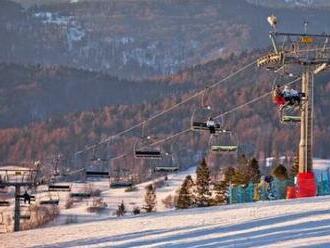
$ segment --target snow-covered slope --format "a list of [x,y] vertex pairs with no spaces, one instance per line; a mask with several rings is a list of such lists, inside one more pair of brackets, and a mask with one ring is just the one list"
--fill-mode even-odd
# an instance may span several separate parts
[[[48,193],[46,185],[39,186],[37,192],[33,194],[36,198],[36,202],[32,202],[32,204],[38,203],[42,200],[53,199],[60,199],[59,209],[60,207],[60,215],[53,221],[46,226],[53,226],[64,225],[70,223],[82,223],[111,218],[109,217],[116,218],[114,214],[121,202],[124,202],[128,214],[132,214],[133,207],[143,208],[144,203],[145,187],[149,184],[154,183],[160,180],[164,180],[164,176],[154,180],[137,185],[137,190],[130,192],[125,192],[125,188],[113,189],[109,189],[109,180],[101,180],[85,183],[63,183],[71,185],[72,192],[86,192],[91,188],[94,190],[99,190],[102,192],[100,196],[107,205],[106,210],[99,213],[92,213],[87,211],[88,207],[90,207],[95,199],[94,197],[77,201],[67,210],[65,206],[70,199],[69,192],[56,192]],[[186,175],[190,175],[194,176],[196,167],[191,167],[190,169],[174,174],[168,175],[168,179],[162,187],[156,189],[157,199],[157,211],[166,211],[171,210],[166,208],[162,202],[163,199],[170,195],[174,196],[176,191],[182,183]],[[13,215],[14,207],[13,188],[11,192],[6,195],[11,203],[11,206],[0,209],[0,218],[7,219]],[[12,221],[9,225],[6,221],[6,230],[13,230],[13,225]],[[0,199],[5,200],[3,194]]]
[[330,247],[330,196],[296,200],[288,200],[215,207],[165,212],[118,218],[112,218],[81,224],[68,225],[1,235],[1,247],[139,247]]
[[[163,177],[137,185],[137,191],[125,192],[125,188],[113,189],[109,189],[109,182],[105,180],[89,184],[95,189],[99,189],[102,191],[101,196],[106,204],[108,205],[108,211],[98,214],[88,212],[86,208],[92,204],[93,198],[81,201],[82,202],[75,203],[73,207],[69,209],[65,209],[61,205],[61,212],[58,218],[49,225],[62,225],[69,222],[79,223],[88,222],[95,220],[100,220],[110,218],[110,217],[115,218],[114,214],[120,203],[123,201],[128,212],[131,212],[134,207],[142,208],[144,204],[145,187],[149,184],[163,179]],[[168,210],[161,201],[169,195],[174,196],[176,191],[182,183],[186,175],[190,175],[194,176],[196,167],[191,167],[190,169],[174,174],[168,175],[168,179],[162,187],[156,189],[157,199],[157,211],[167,211]],[[85,186],[75,183],[77,184],[72,184],[72,191],[77,192]],[[62,193],[62,200],[66,198]]]
[[[0,236],[0,247],[112,247],[261,247],[330,247],[330,197],[325,197],[244,204],[184,210],[166,209],[160,201],[170,194],[174,195],[175,190],[180,186],[185,176],[189,174],[194,175],[195,167],[181,173],[169,175],[167,185],[157,190],[157,213],[143,214],[135,216],[129,214],[124,217],[117,218],[112,213],[121,201],[125,203],[129,211],[135,206],[143,207],[143,198],[145,191],[145,187],[149,182],[138,185],[138,190],[133,192],[126,192],[122,189],[108,189],[108,181],[102,181],[95,183],[93,187],[102,189],[102,196],[109,207],[109,211],[102,214],[89,213],[86,209],[91,203],[91,199],[76,203],[72,209],[62,209],[60,217],[53,223],[44,228],[21,232],[4,234]],[[82,186],[76,183],[72,185],[74,192]],[[69,222],[68,217],[76,224],[62,225]]]

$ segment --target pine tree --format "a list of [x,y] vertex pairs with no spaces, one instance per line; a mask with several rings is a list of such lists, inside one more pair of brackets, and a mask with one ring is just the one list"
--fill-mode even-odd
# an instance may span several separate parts
[[194,183],[191,176],[189,174],[185,179],[180,189],[177,202],[176,203],[176,208],[181,209],[185,209],[191,207],[193,204],[193,196],[191,190]]
[[231,181],[233,185],[247,185],[249,182],[250,177],[248,169],[248,167],[246,166],[242,167],[239,167],[239,168],[235,170],[235,174],[233,176]]
[[228,197],[228,183],[225,181],[221,181],[216,184],[215,183],[214,189],[216,193],[215,200],[216,203],[219,204],[223,204],[227,203]]
[[228,183],[230,183],[231,182],[233,177],[235,173],[235,169],[233,167],[229,167],[225,169],[224,176],[225,176],[224,180]]
[[202,207],[209,206],[211,202],[211,193],[209,187],[210,189],[210,175],[208,167],[206,162],[204,158],[203,160],[196,170],[196,204],[198,207]]
[[145,204],[144,208],[146,211],[147,212],[151,212],[156,210],[156,203],[157,203],[156,199],[156,195],[154,186],[151,184],[149,184],[146,188],[145,200]]
[[244,154],[238,158],[238,168],[235,168],[234,173],[232,176],[231,181],[232,184],[235,185],[246,185],[249,183],[251,174],[250,175],[250,170],[248,164],[248,160]]
[[259,169],[259,164],[257,159],[256,158],[252,158],[249,162],[248,169],[250,181],[254,183],[258,183],[260,180],[261,173]]
[[248,160],[245,154],[242,154],[238,159],[238,163],[240,167],[242,166],[246,166],[248,164]]

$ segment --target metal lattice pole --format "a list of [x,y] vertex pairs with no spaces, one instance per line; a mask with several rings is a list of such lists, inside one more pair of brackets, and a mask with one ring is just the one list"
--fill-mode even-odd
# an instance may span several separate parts
[[14,232],[20,231],[20,185],[16,185],[15,188],[15,204],[14,221]]
[[301,128],[300,133],[299,154],[299,172],[303,173],[312,171],[312,142],[313,108],[313,84],[314,76],[313,71],[310,66],[305,66],[304,71],[302,77],[302,92],[305,92],[306,96],[306,99],[303,104],[301,114]]

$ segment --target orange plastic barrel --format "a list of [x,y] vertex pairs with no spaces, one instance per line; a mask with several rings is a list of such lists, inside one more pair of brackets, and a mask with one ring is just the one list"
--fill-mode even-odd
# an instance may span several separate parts
[[317,195],[317,186],[314,174],[313,172],[305,172],[303,173],[299,173],[297,176],[296,196],[297,198],[306,197],[312,197]]

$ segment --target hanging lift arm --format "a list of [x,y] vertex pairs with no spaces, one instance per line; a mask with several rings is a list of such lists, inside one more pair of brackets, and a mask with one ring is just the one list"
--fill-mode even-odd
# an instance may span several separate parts
[[272,43],[274,50],[275,53],[279,53],[278,52],[277,44],[275,39],[274,32],[270,32],[269,36],[272,42]]

